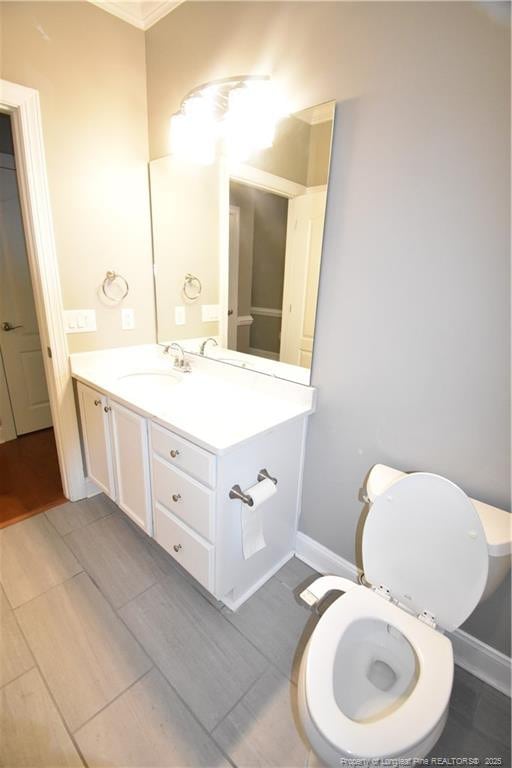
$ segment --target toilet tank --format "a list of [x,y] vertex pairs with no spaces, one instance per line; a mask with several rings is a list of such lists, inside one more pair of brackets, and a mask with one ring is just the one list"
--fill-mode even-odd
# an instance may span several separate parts
[[494,592],[504,579],[510,569],[510,557],[512,549],[512,514],[506,511],[477,500],[471,499],[479,515],[486,537],[489,556],[489,566],[487,582],[480,603]]

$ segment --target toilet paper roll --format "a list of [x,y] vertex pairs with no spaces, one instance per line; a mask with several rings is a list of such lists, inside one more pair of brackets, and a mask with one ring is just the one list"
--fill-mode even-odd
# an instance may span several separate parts
[[254,505],[250,506],[241,502],[242,545],[244,558],[247,559],[266,546],[266,544],[263,533],[263,513],[261,509],[262,505],[277,492],[277,488],[271,479],[266,479],[243,491],[253,499]]

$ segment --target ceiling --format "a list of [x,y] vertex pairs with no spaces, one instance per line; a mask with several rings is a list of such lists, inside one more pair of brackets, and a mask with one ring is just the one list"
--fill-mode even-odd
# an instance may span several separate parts
[[183,2],[183,0],[88,0],[105,11],[118,17],[140,29],[145,30],[149,28]]

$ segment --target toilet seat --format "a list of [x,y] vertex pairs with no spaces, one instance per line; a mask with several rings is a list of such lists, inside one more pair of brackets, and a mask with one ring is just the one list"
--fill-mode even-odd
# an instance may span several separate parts
[[[310,717],[318,729],[334,749],[353,756],[371,758],[406,754],[425,738],[438,724],[448,704],[453,682],[453,651],[450,641],[442,634],[366,587],[357,586],[334,602],[320,620],[310,639],[305,656],[305,696]],[[338,705],[334,691],[333,670],[339,645],[345,633],[357,619],[378,619],[399,630],[413,648],[419,665],[417,683],[402,704],[392,712],[373,722],[358,722],[345,715]]]

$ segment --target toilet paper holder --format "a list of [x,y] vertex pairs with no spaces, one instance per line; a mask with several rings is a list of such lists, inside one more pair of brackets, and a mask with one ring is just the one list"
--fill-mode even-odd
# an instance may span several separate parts
[[[242,490],[239,484],[235,484],[232,488],[229,493],[229,499],[237,499],[241,501],[249,506],[253,506],[254,502],[252,498],[249,494],[245,494]],[[257,481],[260,482],[266,479],[270,479],[276,486],[277,482],[277,478],[272,477],[268,472],[266,468],[262,468],[258,473],[257,477]]]

